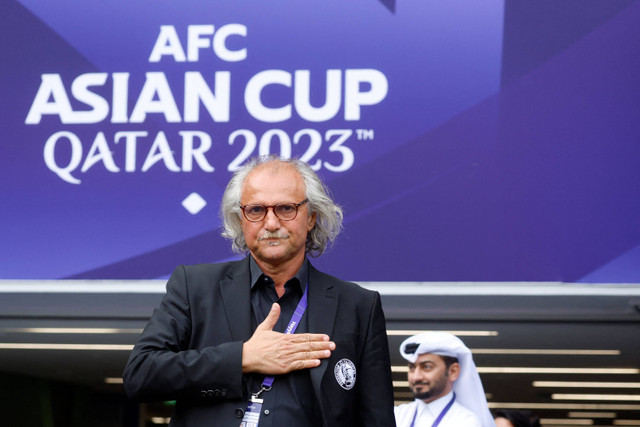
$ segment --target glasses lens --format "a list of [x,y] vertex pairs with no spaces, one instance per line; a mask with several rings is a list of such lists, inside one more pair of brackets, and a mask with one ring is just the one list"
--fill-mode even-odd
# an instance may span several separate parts
[[296,217],[297,209],[294,204],[277,204],[274,209],[276,216],[281,219],[286,220],[291,220]]
[[257,205],[249,205],[244,207],[244,212],[247,219],[251,221],[260,221],[265,217],[267,209],[265,206]]

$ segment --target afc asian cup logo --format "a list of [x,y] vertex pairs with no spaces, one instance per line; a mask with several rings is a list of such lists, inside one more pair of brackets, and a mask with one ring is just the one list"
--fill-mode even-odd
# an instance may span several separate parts
[[334,368],[334,374],[337,381],[340,386],[346,390],[350,390],[354,387],[356,380],[356,368],[353,362],[345,358],[337,362]]

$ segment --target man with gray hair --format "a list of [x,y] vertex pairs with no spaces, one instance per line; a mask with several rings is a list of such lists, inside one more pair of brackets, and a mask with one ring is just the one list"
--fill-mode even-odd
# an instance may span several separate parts
[[320,272],[311,265],[306,255],[321,255],[341,230],[342,211],[329,196],[328,190],[309,166],[298,160],[268,156],[253,159],[233,175],[224,193],[221,209],[225,237],[231,240],[234,251],[246,254],[244,259],[232,262],[178,267],[168,281],[166,295],[144,330],[129,359],[123,375],[125,389],[129,397],[139,400],[176,400],[172,426],[335,426],[394,426],[393,393],[386,329],[379,294]]

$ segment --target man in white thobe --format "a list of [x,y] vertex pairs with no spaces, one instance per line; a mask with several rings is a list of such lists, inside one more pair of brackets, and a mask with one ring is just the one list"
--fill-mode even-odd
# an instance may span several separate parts
[[496,427],[488,407],[484,391],[470,351],[458,337],[444,332],[428,332],[410,337],[403,342],[400,347],[401,354],[408,362],[408,376],[409,386],[415,398],[413,402],[395,407],[395,416],[398,427]]

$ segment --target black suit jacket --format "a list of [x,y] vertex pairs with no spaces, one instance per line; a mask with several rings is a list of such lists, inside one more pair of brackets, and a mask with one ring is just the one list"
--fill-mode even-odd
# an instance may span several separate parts
[[[131,354],[123,375],[125,389],[129,397],[141,401],[176,400],[171,426],[238,426],[248,397],[243,387],[241,362],[243,342],[251,337],[250,275],[249,262],[247,258],[236,262],[177,267],[167,284],[167,292],[160,306],[153,314]],[[395,426],[390,361],[384,315],[382,311],[379,294],[320,272],[309,265],[308,332],[327,334],[337,345],[330,358],[322,360],[321,365],[309,371],[315,395],[322,411],[324,426]],[[355,364],[355,385],[340,386],[336,366],[344,366],[343,358]]]

